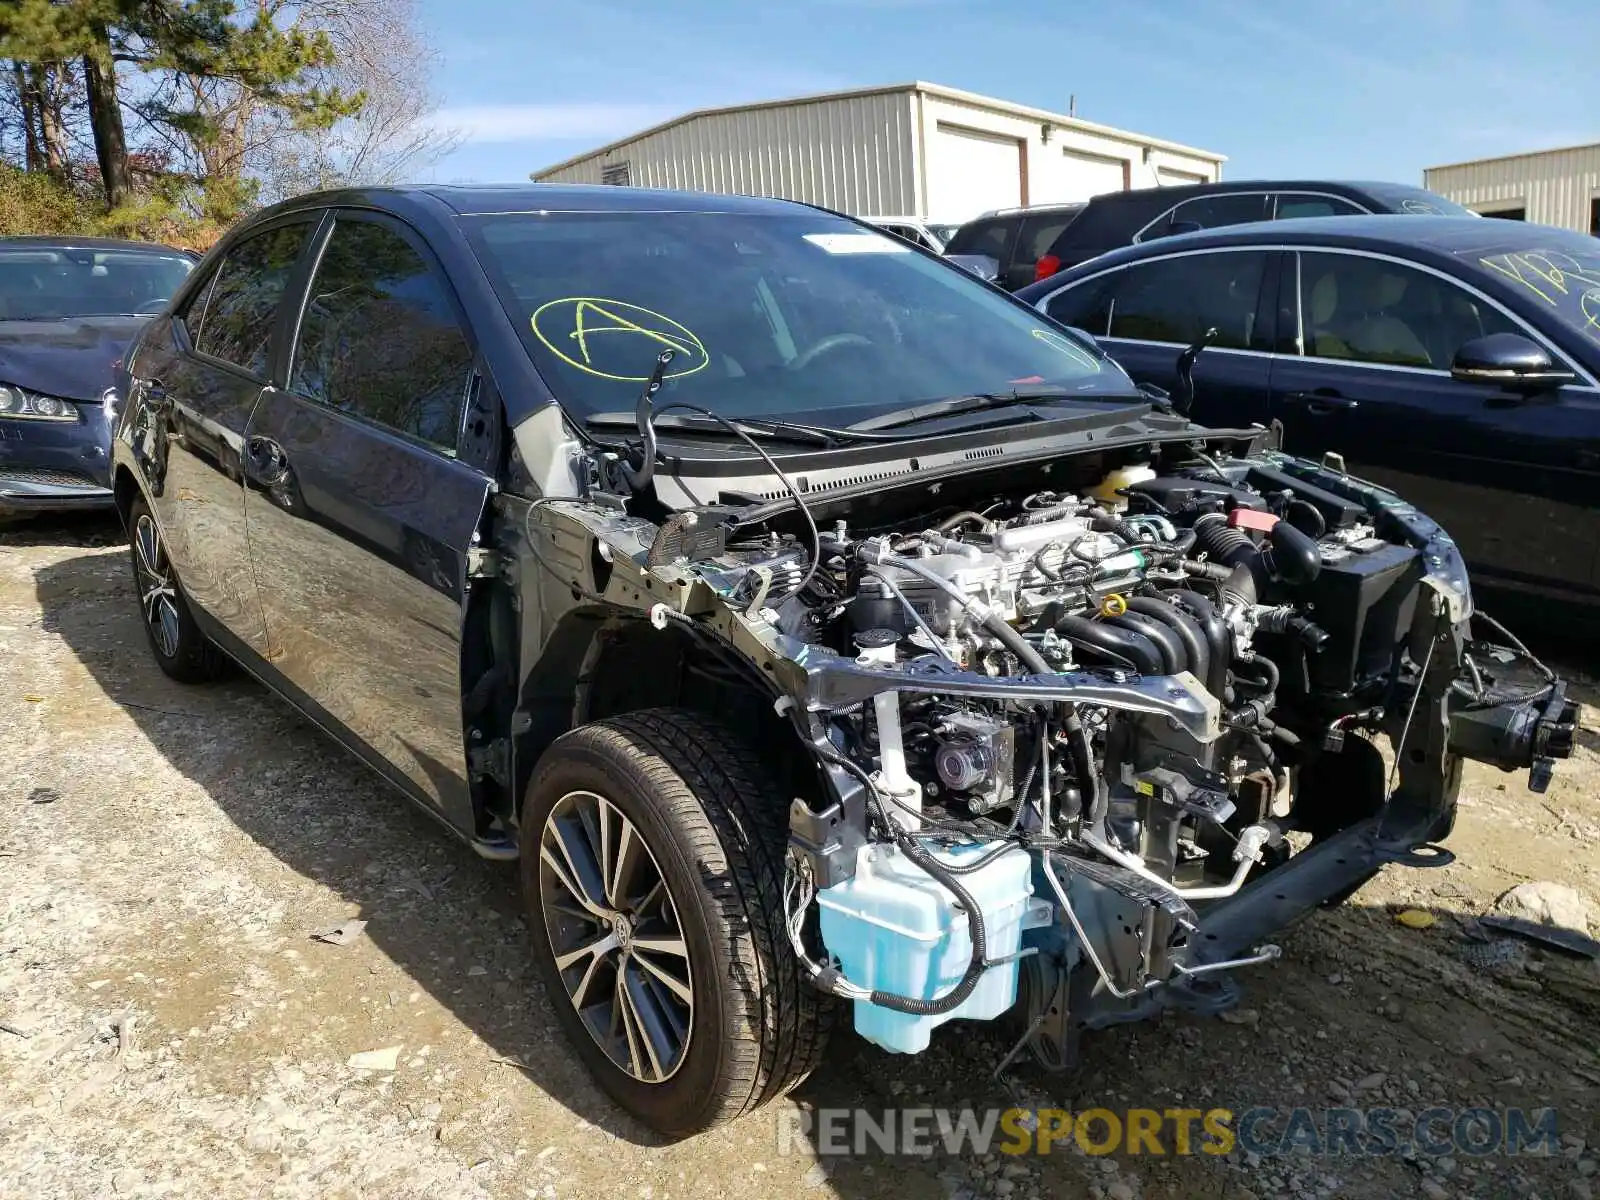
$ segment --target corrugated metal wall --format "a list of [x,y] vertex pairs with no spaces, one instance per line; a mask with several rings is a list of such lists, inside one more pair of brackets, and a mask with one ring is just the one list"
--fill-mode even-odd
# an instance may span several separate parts
[[1600,190],[1600,144],[1589,146],[1429,169],[1424,172],[1424,187],[1474,209],[1526,206],[1526,220],[1590,233],[1591,205]]
[[911,92],[907,91],[771,106],[692,119],[540,175],[545,182],[601,183],[602,168],[627,161],[631,186],[672,188],[737,194],[778,196],[862,215],[914,214],[918,212]]

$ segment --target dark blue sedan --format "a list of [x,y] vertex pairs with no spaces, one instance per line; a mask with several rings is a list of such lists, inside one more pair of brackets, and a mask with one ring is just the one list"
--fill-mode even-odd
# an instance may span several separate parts
[[110,507],[110,428],[116,401],[112,388],[114,368],[126,348],[151,315],[161,311],[191,269],[194,259],[182,251],[143,243],[94,238],[0,237],[0,518],[51,510]]
[[1282,221],[1183,235],[1109,253],[1017,293],[1057,320],[1093,334],[1138,381],[1173,389],[1181,350],[1216,332],[1194,367],[1194,417],[1212,426],[1279,423],[1292,454],[1342,454],[1351,470],[1407,496],[1453,532],[1481,585],[1517,595],[1600,602],[1600,240],[1545,226],[1457,217],[1361,216]]

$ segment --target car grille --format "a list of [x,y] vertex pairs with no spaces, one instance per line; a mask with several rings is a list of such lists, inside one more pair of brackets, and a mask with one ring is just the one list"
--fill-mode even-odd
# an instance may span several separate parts
[[0,468],[0,483],[13,482],[47,486],[97,488],[101,486],[84,474],[72,471],[43,468]]

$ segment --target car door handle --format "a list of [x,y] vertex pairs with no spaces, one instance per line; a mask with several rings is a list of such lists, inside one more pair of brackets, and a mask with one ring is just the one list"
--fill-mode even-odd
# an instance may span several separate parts
[[246,462],[251,478],[262,485],[270,487],[282,483],[289,474],[288,460],[283,447],[271,438],[253,435],[246,442]]
[[1288,394],[1285,398],[1289,403],[1302,406],[1308,414],[1320,416],[1329,415],[1337,411],[1346,411],[1358,408],[1359,402],[1331,390],[1319,390],[1311,392],[1297,392]]

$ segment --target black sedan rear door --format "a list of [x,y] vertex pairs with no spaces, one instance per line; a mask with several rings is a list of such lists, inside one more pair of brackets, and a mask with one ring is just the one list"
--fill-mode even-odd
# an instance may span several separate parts
[[244,446],[250,548],[267,626],[270,663],[291,687],[333,720],[350,746],[470,836],[472,827],[462,722],[460,652],[468,554],[493,483],[486,474],[456,458],[462,413],[480,382],[470,335],[450,284],[425,244],[411,229],[384,216],[340,210],[323,228],[282,388],[264,390],[250,423]]

